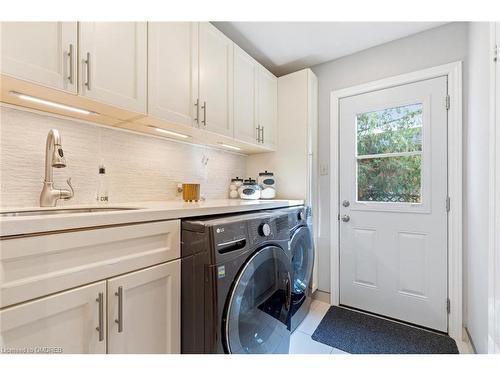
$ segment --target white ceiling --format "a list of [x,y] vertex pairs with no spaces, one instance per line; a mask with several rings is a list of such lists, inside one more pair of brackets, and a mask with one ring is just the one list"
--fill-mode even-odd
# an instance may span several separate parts
[[282,75],[357,52],[378,45],[429,29],[442,25],[445,22],[211,22],[243,49],[276,75]]

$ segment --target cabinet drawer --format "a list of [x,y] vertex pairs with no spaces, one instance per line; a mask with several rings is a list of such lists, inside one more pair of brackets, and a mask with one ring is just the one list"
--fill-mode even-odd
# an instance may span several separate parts
[[28,237],[1,240],[0,265],[0,307],[3,307],[56,292],[178,258],[180,254],[180,220],[174,220],[150,223],[130,225]]

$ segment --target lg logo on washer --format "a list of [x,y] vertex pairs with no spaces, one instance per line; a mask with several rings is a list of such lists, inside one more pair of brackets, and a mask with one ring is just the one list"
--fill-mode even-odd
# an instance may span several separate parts
[[216,229],[216,233],[220,234],[218,233],[224,233],[224,228],[222,227],[223,228],[218,228]]

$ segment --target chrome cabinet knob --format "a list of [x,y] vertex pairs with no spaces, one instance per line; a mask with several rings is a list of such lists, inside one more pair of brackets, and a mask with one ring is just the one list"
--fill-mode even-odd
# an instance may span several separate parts
[[342,219],[343,222],[349,222],[350,220],[350,216],[348,215],[342,215],[341,219]]

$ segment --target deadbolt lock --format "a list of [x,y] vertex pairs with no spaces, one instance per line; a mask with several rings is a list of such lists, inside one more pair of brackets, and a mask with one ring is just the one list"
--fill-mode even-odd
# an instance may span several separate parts
[[342,204],[344,207],[348,207],[350,206],[350,202],[348,200],[344,200],[342,203]]

